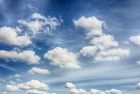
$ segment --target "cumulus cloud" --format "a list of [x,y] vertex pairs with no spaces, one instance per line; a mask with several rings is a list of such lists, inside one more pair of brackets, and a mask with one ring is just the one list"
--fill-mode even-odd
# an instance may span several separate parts
[[80,19],[74,20],[74,24],[76,27],[80,27],[84,28],[87,32],[88,35],[91,36],[98,35],[102,35],[102,29],[103,21],[98,20],[95,16],[89,17],[81,16],[83,17],[78,18]]
[[48,89],[48,85],[44,83],[37,80],[32,80],[25,83],[17,84],[10,84],[6,86],[6,88],[8,91],[12,91],[23,90],[35,90],[33,89],[37,90],[41,90]]
[[97,55],[96,54],[95,61],[115,61],[120,59],[124,57],[128,57],[130,52],[128,51],[130,50],[118,48],[114,48],[112,49],[100,51]]
[[138,90],[139,88],[140,90],[140,82],[136,84],[138,85],[136,86]]
[[129,39],[131,42],[137,45],[140,45],[140,35],[135,35],[137,36],[131,36]]
[[43,74],[41,75],[46,74],[50,73],[47,69],[43,68],[36,67],[32,67],[28,72],[30,74]]
[[66,82],[66,88],[68,88],[68,89],[71,93],[72,94],[122,94],[122,91],[115,89],[108,90],[104,91],[95,89],[91,89],[90,91],[87,91],[83,89],[77,89],[75,85],[72,83],[68,82],[67,84]]
[[36,80],[32,80],[24,83],[15,84],[17,83],[11,84],[6,85],[6,88],[7,92],[18,92],[16,91],[20,92],[24,92],[24,94],[57,94],[55,93],[49,93],[48,90],[48,85],[46,83]]
[[19,74],[15,74],[14,77],[19,78],[22,76]]
[[135,62],[140,65],[140,61]]
[[106,90],[106,93],[109,94],[122,94],[122,91],[116,89],[112,89],[110,90]]
[[55,30],[57,27],[58,26],[60,25],[61,21],[60,22],[57,18],[53,17],[48,16],[50,17],[45,17],[45,16],[38,13],[36,13],[32,14],[32,15],[29,19],[25,20],[19,20],[18,22],[23,25],[27,27],[31,32],[32,30],[32,34],[34,35],[37,34],[37,33],[45,28],[45,27],[49,30]]
[[65,48],[57,47],[47,52],[44,56],[45,59],[48,59],[52,61],[52,64],[58,66],[62,68],[75,69],[79,69],[80,67],[78,59],[76,54],[75,54],[71,52],[67,49]]
[[48,93],[43,91],[35,90],[29,90],[25,93],[30,94],[50,94]]
[[10,45],[22,46],[26,46],[32,43],[30,39],[27,35],[21,35],[17,34],[21,31],[20,30],[19,28],[14,28],[3,26],[5,27],[1,27],[0,30],[0,42],[3,43]]
[[106,93],[100,90],[95,89],[91,89],[89,94],[104,94]]
[[83,47],[80,51],[80,53],[84,56],[94,56],[97,52],[97,47],[95,46],[87,46]]
[[116,42],[113,36],[104,34],[104,35],[98,37],[94,37],[90,42],[90,44],[92,44],[96,46],[101,49],[104,49],[112,47],[118,47],[118,45],[119,45],[117,41]]
[[76,87],[73,83],[67,82],[65,85],[66,88],[75,88]]
[[80,52],[83,56],[90,56],[94,58],[96,62],[97,61],[109,61],[120,60],[120,58],[124,57],[129,56],[129,50],[125,49],[119,48],[119,43],[115,40],[114,36],[107,34],[106,35],[103,31],[103,21],[98,20],[97,18],[93,16],[91,17],[85,17],[83,16],[78,19],[79,20],[74,20],[74,25],[77,27],[83,27],[88,33],[87,32],[88,38],[90,35],[89,45],[91,46],[86,46],[81,49]]
[[17,86],[13,85],[7,85],[6,88],[8,91],[18,91],[19,89]]
[[30,50],[25,50],[20,52],[14,51],[12,51],[0,50],[0,58],[9,59],[14,59],[21,60],[28,63],[29,64],[39,64],[40,63],[39,60],[40,62],[40,57],[36,55],[34,51]]

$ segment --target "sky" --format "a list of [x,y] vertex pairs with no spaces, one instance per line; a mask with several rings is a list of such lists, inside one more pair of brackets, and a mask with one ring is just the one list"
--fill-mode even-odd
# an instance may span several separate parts
[[140,26],[139,28],[140,20],[140,0],[0,0],[0,94],[140,94]]

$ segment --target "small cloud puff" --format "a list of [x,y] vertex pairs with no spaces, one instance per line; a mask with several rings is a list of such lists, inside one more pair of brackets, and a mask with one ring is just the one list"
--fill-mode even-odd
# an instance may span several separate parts
[[89,36],[102,35],[102,29],[103,21],[98,20],[95,16],[89,17],[81,16],[83,17],[78,18],[80,19],[74,20],[74,24],[76,27],[80,27],[84,28],[87,32],[87,33]]
[[25,35],[21,35],[17,34],[21,31],[20,30],[19,28],[14,28],[3,26],[5,27],[1,27],[0,30],[0,42],[3,43],[10,45],[21,46],[26,46],[32,43],[29,37],[30,36]]
[[32,67],[28,72],[30,74],[43,74],[41,75],[45,74],[49,74],[50,73],[47,69],[43,68],[36,67]]
[[122,91],[115,89],[114,89],[103,91],[95,89],[91,89],[90,91],[87,91],[83,89],[77,89],[73,83],[68,82],[67,84],[66,82],[66,88],[68,88],[71,93],[72,94],[122,94]]
[[21,60],[28,63],[29,64],[39,64],[40,62],[40,57],[36,55],[34,51],[30,50],[25,50],[20,52],[14,51],[12,51],[0,50],[0,58],[9,59],[14,59]]
[[6,88],[8,91],[12,91],[25,90],[34,90],[32,89],[41,90],[48,89],[48,85],[44,83],[37,80],[32,80],[25,83],[17,84],[10,84],[6,86]]
[[137,36],[132,36],[129,38],[130,42],[131,42],[135,44],[140,46],[140,35],[135,35]]
[[73,69],[77,69],[81,68],[79,64],[78,58],[77,55],[71,52],[67,49],[65,48],[57,47],[47,52],[44,56],[45,59],[48,59],[52,61],[52,64],[58,66],[62,68]]
[[47,30],[55,30],[57,27],[58,26],[60,25],[61,21],[60,22],[57,18],[53,17],[48,16],[50,17],[45,17],[45,16],[38,13],[36,13],[32,14],[32,15],[29,19],[25,20],[18,20],[19,23],[25,26],[31,31],[33,35],[37,34],[37,33],[45,28],[47,28]]

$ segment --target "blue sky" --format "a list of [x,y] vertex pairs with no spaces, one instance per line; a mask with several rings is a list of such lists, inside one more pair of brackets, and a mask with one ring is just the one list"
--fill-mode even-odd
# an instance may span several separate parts
[[140,0],[0,0],[0,93],[3,94],[73,94],[140,94],[140,52],[140,26],[139,28],[140,20],[140,5]]

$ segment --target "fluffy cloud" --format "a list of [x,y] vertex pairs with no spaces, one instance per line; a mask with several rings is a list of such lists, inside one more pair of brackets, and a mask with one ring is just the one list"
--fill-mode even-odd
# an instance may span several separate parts
[[19,28],[14,28],[3,26],[5,27],[1,27],[0,30],[0,42],[3,43],[10,45],[22,46],[26,46],[32,43],[29,37],[25,35],[21,35],[17,34],[21,31],[20,30]]
[[95,17],[94,16],[90,17],[86,17],[82,16],[83,17],[78,18],[80,19],[74,20],[74,25],[77,27],[81,27],[85,29],[88,33],[86,33],[90,36],[98,35],[102,35],[102,28],[103,22],[99,20]]
[[124,57],[128,57],[130,52],[128,51],[130,50],[118,48],[114,48],[112,49],[100,51],[97,55],[96,54],[95,61],[110,61],[119,60],[119,59]]
[[18,91],[20,89],[16,86],[12,85],[7,85],[6,88],[8,91]]
[[15,74],[14,77],[19,78],[22,76],[19,74]]
[[68,83],[70,82],[66,83],[66,88],[68,88],[68,89],[71,93],[72,94],[122,94],[122,92],[120,90],[114,89],[103,91],[95,89],[91,89],[90,91],[87,91],[83,89],[77,89],[73,83]]
[[65,85],[65,87],[69,89],[72,94],[86,94],[87,92],[85,90],[81,89],[77,89],[75,85],[73,83],[67,82]]
[[112,47],[118,47],[118,45],[119,45],[117,41],[115,41],[113,36],[104,34],[104,35],[98,37],[94,37],[90,42],[90,44],[92,44],[96,46],[101,49],[104,49]]
[[53,65],[56,65],[62,68],[75,69],[79,69],[80,67],[79,62],[77,57],[78,56],[64,48],[58,47],[57,47],[55,48],[54,49],[47,52],[44,56],[45,59],[47,59],[51,60]]
[[138,85],[136,86],[138,90],[139,88],[140,90],[140,82],[136,84]]
[[33,74],[48,74],[50,72],[46,69],[37,67],[31,67],[33,68],[29,70],[28,73]]
[[119,90],[115,89],[110,89],[112,90],[106,90],[106,93],[109,94],[121,94],[123,93]]
[[140,65],[140,61],[135,62]]
[[45,92],[44,91],[34,90],[29,90],[25,93],[30,94],[50,94]]
[[97,51],[97,47],[95,46],[87,46],[83,47],[80,51],[80,53],[84,56],[94,56],[95,55]]
[[17,84],[11,84],[6,86],[7,90],[10,91],[24,90],[35,90],[33,89],[37,90],[41,90],[48,89],[48,85],[44,83],[37,80],[32,80],[25,83]]
[[66,88],[75,88],[76,87],[73,83],[67,82],[65,85]]
[[104,94],[106,93],[100,90],[95,89],[91,89],[89,94]]
[[25,50],[21,52],[14,51],[10,51],[0,50],[0,58],[9,59],[15,59],[24,61],[28,63],[29,64],[39,64],[40,63],[39,60],[40,62],[40,57],[36,55],[34,51],[30,50]]
[[103,32],[103,22],[99,20],[95,17],[94,16],[90,17],[85,17],[83,16],[78,19],[79,20],[74,20],[74,25],[77,27],[81,27],[85,28],[88,33],[87,32],[88,38],[90,35],[90,38],[89,42],[90,46],[86,46],[81,49],[80,52],[83,56],[92,56],[95,60],[96,61],[111,61],[118,60],[123,57],[129,56],[129,50],[125,49],[118,48],[119,44],[112,35],[106,34]]
[[31,19],[25,20],[19,20],[18,22],[23,25],[27,27],[31,32],[32,30],[33,35],[37,34],[39,31],[43,30],[44,26],[45,27],[49,30],[55,30],[57,26],[61,25],[60,24],[60,22],[57,18],[53,17],[48,16],[50,17],[46,17],[38,13],[33,13],[35,14],[31,14],[33,15],[29,18]]
[[140,45],[140,35],[135,35],[137,36],[131,36],[129,39],[131,42],[137,45]]

